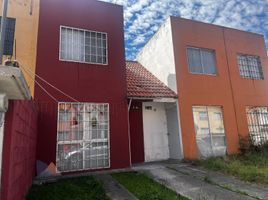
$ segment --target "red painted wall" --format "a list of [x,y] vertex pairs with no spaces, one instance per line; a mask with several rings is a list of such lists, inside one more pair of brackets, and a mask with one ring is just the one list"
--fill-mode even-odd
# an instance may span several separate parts
[[5,117],[4,135],[3,158],[1,188],[1,200],[23,200],[25,195],[27,191],[31,185],[35,172],[36,151],[37,129],[37,106],[31,101],[10,101],[8,111]]
[[131,147],[131,158],[132,164],[145,162],[144,161],[144,144],[143,125],[143,119],[142,106],[142,102],[138,101],[133,101],[131,104],[131,108],[129,114],[130,129]]
[[[38,40],[36,73],[52,84],[81,102],[110,103],[111,168],[121,168],[130,166],[129,154],[128,123],[128,115],[126,95],[126,77],[124,43],[123,20],[123,7],[94,0],[46,0],[41,2],[40,7],[39,29]],[[108,33],[108,66],[59,61],[59,50],[60,28],[61,25],[104,32]],[[40,111],[38,141],[37,158],[47,163],[55,162],[56,156],[57,113],[57,103],[50,98],[40,87],[35,86],[35,99],[40,102]],[[73,101],[46,85],[42,84],[58,101],[65,102]]]

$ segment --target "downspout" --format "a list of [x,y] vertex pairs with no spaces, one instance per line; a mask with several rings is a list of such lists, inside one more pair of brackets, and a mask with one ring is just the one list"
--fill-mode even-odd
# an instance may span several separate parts
[[131,149],[131,144],[130,129],[130,111],[132,102],[132,98],[130,98],[130,100],[128,104],[128,131],[129,145],[129,153],[130,161],[129,159],[130,163],[129,163],[131,168],[132,168],[132,164]]

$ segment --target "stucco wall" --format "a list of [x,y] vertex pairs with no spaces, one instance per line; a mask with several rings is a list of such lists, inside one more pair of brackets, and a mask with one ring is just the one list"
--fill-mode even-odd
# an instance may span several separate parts
[[[165,160],[169,158],[169,145],[168,140],[167,119],[165,107],[165,104],[163,103],[144,102],[143,105],[143,113],[144,141],[145,161],[147,162],[161,160]],[[152,110],[148,110],[144,108],[147,106],[152,106]]]
[[[81,102],[96,103],[109,103],[110,111],[110,134],[111,156],[111,168],[124,168],[130,165],[128,129],[128,114],[125,59],[123,23],[123,7],[116,5],[94,0],[45,0],[40,2],[40,9],[39,32],[37,54],[37,63],[36,72],[49,82],[64,92]],[[89,30],[98,31],[107,33],[108,43],[108,65],[89,64],[76,62],[59,61],[60,27],[61,25]],[[40,104],[40,111],[37,155],[37,159],[50,164],[51,162],[55,163],[56,157],[57,125],[57,103],[43,91],[40,87],[35,86],[35,98]],[[60,102],[72,102],[74,100],[67,97],[45,84],[42,85]]]
[[139,62],[152,73],[164,83],[177,93],[177,87],[175,67],[173,47],[171,28],[170,19],[169,17],[164,24],[160,28],[157,32],[139,53],[137,56],[137,61]]
[[[244,136],[248,135],[248,130],[246,114],[246,105],[257,106],[268,106],[268,95],[268,66],[264,40],[263,36],[256,34],[194,21],[175,17],[171,18],[174,47],[174,51],[178,84],[178,91],[181,116],[181,122],[184,151],[185,157],[189,159],[193,159],[197,158],[197,153],[195,131],[192,108],[194,106],[200,105],[213,106],[222,106],[227,145],[227,150],[229,154],[237,153],[239,149],[239,135]],[[187,54],[186,48],[189,46],[212,49],[215,50],[217,70],[216,76],[189,73]],[[239,68],[237,62],[237,53],[242,53],[260,56],[264,75],[264,80],[255,80],[242,78],[239,72]]]
[[23,200],[25,195],[27,191],[31,185],[35,172],[36,151],[37,131],[37,110],[35,104],[31,101],[10,101],[9,108],[6,114],[5,123],[4,137],[3,158],[3,162],[1,186],[1,200]]
[[[16,48],[14,47],[13,51],[13,55],[12,60],[16,59],[22,65],[26,68],[29,68],[35,74],[36,59],[37,37],[38,28],[39,12],[39,0],[9,0],[8,7],[8,11],[7,16],[9,17],[16,18],[15,37],[16,44]],[[25,77],[30,89],[32,96],[34,91],[34,81],[28,73],[24,73]],[[2,4],[3,0],[0,0],[0,8],[2,8]],[[7,58],[5,56],[4,60]]]

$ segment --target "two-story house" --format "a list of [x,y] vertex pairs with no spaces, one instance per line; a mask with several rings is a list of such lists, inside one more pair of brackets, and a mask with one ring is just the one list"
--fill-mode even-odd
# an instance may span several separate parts
[[46,0],[40,2],[40,9],[36,67],[37,83],[34,93],[34,98],[39,104],[39,125],[37,147],[37,159],[47,163],[55,163],[59,172],[65,172],[112,168],[125,168],[130,166],[129,136],[128,127],[128,113],[124,43],[123,14],[123,7],[116,5],[94,0],[81,0],[77,1],[69,0]]
[[268,98],[268,62],[264,39],[263,35],[247,32],[210,24],[174,17],[170,17],[139,53],[137,59],[141,64],[178,94],[179,115],[181,134],[184,156],[187,159],[195,159],[199,157],[206,157],[237,153],[239,150],[239,140],[250,135],[255,144],[259,144],[268,140],[268,134],[267,130],[268,122],[267,118]]

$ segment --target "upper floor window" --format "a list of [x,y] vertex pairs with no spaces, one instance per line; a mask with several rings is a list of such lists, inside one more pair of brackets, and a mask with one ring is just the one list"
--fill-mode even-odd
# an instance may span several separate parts
[[[16,19],[14,18],[8,18],[6,19],[5,36],[5,40],[3,54],[6,55],[13,55],[14,40],[15,34]],[[0,15],[0,25],[1,27],[1,22],[2,18]]]
[[246,78],[248,78],[260,80],[264,79],[262,68],[259,56],[248,55],[242,54],[238,54],[237,57],[240,73],[241,77]]
[[200,48],[188,47],[187,50],[188,57],[188,61],[189,69],[191,73],[205,74],[214,75],[217,73],[216,66],[215,51],[213,50]]
[[87,63],[100,64],[107,65],[107,34],[105,33],[72,28],[61,26],[60,33],[61,40],[60,41],[60,60]]

